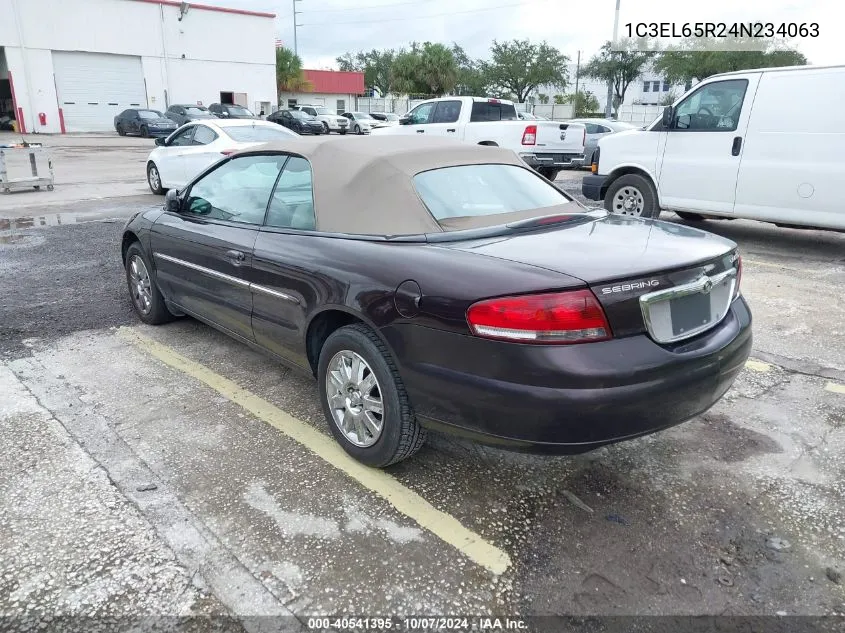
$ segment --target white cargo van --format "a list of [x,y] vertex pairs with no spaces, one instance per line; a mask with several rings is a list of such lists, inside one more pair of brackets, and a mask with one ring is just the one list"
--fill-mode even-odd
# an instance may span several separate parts
[[687,220],[715,217],[755,219],[783,225],[845,230],[845,66],[801,66],[733,72],[717,75],[702,81],[663,112],[663,116],[645,129],[622,132],[602,139],[592,165],[593,175],[585,176],[581,190],[588,199],[603,200],[605,208],[611,212],[654,218],[663,210],[671,210]]

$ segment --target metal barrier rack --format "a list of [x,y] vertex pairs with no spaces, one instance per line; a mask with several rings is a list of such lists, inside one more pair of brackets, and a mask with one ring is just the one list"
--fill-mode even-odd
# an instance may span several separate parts
[[[54,190],[54,175],[52,157],[48,150],[39,144],[28,144],[24,143],[8,146],[0,145],[0,190],[4,193],[10,193],[14,190],[29,189],[39,190],[43,186],[49,191]],[[31,175],[24,177],[9,177],[9,162],[19,162],[13,159],[25,154],[29,154],[29,164]],[[42,164],[46,161],[47,170],[49,175],[39,175],[38,167],[39,159]],[[25,165],[25,161],[21,160],[21,164]]]

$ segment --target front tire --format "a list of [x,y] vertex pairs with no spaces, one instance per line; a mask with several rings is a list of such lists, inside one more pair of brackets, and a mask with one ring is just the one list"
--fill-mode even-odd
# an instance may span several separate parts
[[321,349],[318,365],[318,387],[322,405],[331,433],[348,454],[364,464],[374,467],[385,467],[408,458],[418,451],[425,440],[425,431],[417,421],[401,377],[389,351],[377,334],[363,323],[341,327],[330,335]]
[[154,162],[149,162],[147,168],[147,178],[148,184],[152,192],[157,195],[163,195],[166,193],[166,189],[162,185],[161,177],[158,168]]
[[116,127],[116,130],[119,136],[126,136],[126,132],[121,125],[118,124]]
[[355,125],[352,130],[354,134],[360,135],[364,133],[363,132],[359,125]]
[[158,325],[175,319],[173,314],[169,312],[152,276],[150,264],[139,243],[135,242],[129,246],[126,253],[125,264],[126,278],[133,307],[136,314],[144,323],[151,325]]
[[140,133],[141,137],[145,138],[149,138],[150,135],[147,126],[141,126],[140,131]]
[[613,181],[610,185],[604,199],[604,206],[606,210],[614,214],[627,215],[644,218],[658,218],[660,211],[657,201],[657,194],[651,182],[646,178],[637,174],[626,174]]
[[330,130],[329,126],[327,122],[323,121],[323,126],[325,135],[326,134],[330,134]]
[[347,131],[346,128],[341,128],[339,132],[342,135],[346,135]]

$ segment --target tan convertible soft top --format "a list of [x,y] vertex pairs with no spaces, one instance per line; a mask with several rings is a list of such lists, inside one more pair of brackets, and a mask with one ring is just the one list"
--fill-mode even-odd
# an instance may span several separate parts
[[[446,138],[389,135],[368,137],[302,138],[269,143],[243,152],[276,151],[300,155],[311,162],[313,180],[316,227],[318,231],[353,234],[393,236],[440,232],[445,230],[432,216],[417,194],[411,179],[420,172],[443,167],[493,163],[526,166],[513,151],[495,147],[472,145]],[[501,224],[502,216],[473,217],[473,226]],[[523,213],[505,215],[531,216],[537,213]]]

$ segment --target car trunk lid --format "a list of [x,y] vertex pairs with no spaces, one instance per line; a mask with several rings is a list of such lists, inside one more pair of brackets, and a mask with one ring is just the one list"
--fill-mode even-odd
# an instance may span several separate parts
[[[721,283],[720,275],[736,268],[736,246],[733,242],[703,231],[670,223],[610,215],[593,221],[568,224],[549,230],[512,233],[491,238],[443,244],[448,247],[539,267],[581,279],[595,294],[604,308],[615,336],[624,336],[643,332],[648,329],[640,297],[672,288],[685,288],[706,276]],[[676,303],[674,312],[680,328],[689,333],[695,316],[696,302],[695,298]],[[654,319],[662,323],[672,316],[669,303],[654,307]],[[667,339],[665,328],[671,328],[671,323],[656,324],[655,338]],[[717,286],[714,292],[733,292],[732,288]],[[720,294],[713,300],[721,303],[724,297]],[[704,314],[702,320],[711,318]]]

